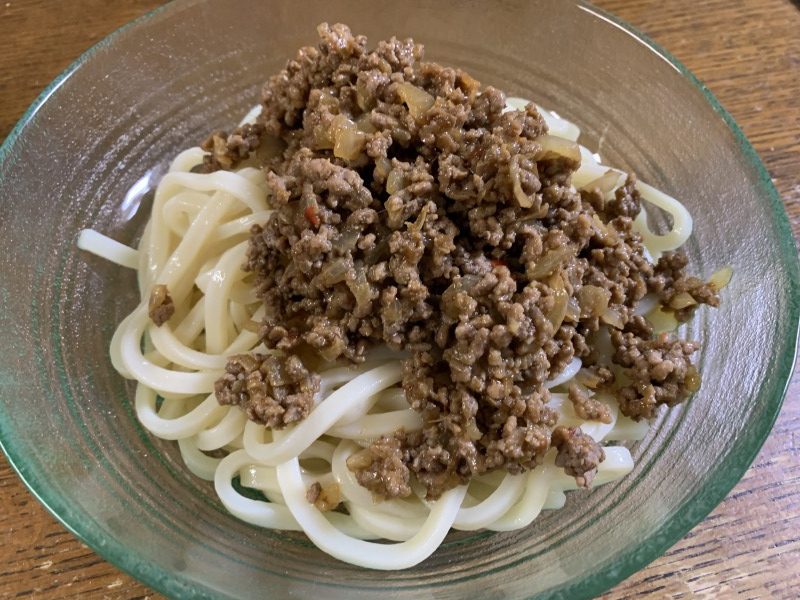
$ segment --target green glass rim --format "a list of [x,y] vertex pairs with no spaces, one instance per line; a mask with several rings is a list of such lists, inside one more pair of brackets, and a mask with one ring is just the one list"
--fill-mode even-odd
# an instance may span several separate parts
[[[778,339],[775,376],[762,383],[757,396],[765,400],[764,412],[769,418],[758,421],[738,443],[737,452],[729,452],[717,466],[702,489],[698,490],[677,508],[671,520],[652,532],[647,540],[614,560],[613,569],[602,569],[567,584],[547,598],[590,598],[613,587],[663,554],[719,505],[748,469],[766,440],[778,416],[790,382],[797,355],[800,326],[800,303],[790,302],[788,306],[785,335]],[[198,588],[196,582],[181,574],[169,571],[143,555],[134,553],[117,539],[100,534],[67,500],[48,489],[46,472],[37,469],[27,461],[4,404],[0,403],[0,448],[27,487],[40,503],[75,536],[109,562],[154,590],[167,596],[201,600],[233,598],[217,590]],[[576,4],[633,36],[662,58],[666,60],[703,95],[716,114],[726,123],[748,164],[757,175],[761,197],[769,203],[778,233],[777,243],[785,269],[789,297],[800,298],[800,261],[785,207],[764,165],[738,125],[716,98],[680,61],[646,35],[616,16],[583,0],[576,0]],[[38,111],[68,78],[99,51],[159,14],[166,14],[203,0],[173,0],[123,26],[84,53],[46,87],[17,123],[0,147],[0,166],[13,159],[12,149]]]

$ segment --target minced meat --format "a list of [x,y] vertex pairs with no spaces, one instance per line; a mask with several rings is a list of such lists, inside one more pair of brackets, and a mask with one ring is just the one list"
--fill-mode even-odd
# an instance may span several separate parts
[[590,487],[597,472],[599,464],[605,460],[605,453],[602,447],[590,436],[584,433],[580,427],[570,428],[558,425],[552,433],[551,443],[557,450],[555,465],[559,467],[563,467],[566,474],[575,477],[577,485],[581,487]]
[[660,258],[655,266],[653,275],[647,280],[648,288],[659,296],[662,305],[666,311],[673,313],[678,322],[687,322],[701,303],[714,307],[718,306],[720,302],[719,291],[713,283],[705,282],[696,277],[686,276],[685,269],[688,263],[688,259],[685,254],[678,252],[666,252]]
[[208,153],[204,155],[203,167],[205,172],[212,172],[223,169],[230,169],[235,167],[242,161],[246,159],[261,146],[261,142],[264,132],[264,126],[260,124],[246,124],[239,127],[230,135],[223,131],[213,134],[201,145],[202,149]]
[[341,499],[341,492],[339,484],[334,482],[325,487],[319,482],[314,482],[307,490],[306,495],[306,499],[309,503],[314,504],[317,509],[321,512],[328,512],[335,509],[339,506]]
[[592,421],[597,421],[608,424],[612,422],[610,411],[607,405],[602,402],[591,397],[576,384],[571,384],[568,388],[568,398],[572,404],[576,414],[580,419]]
[[175,305],[166,285],[160,284],[154,286],[149,299],[148,305],[149,317],[158,328],[170,320],[175,311]]
[[[265,87],[257,128],[208,141],[207,169],[228,168],[260,145],[280,141],[286,150],[264,163],[269,202],[275,210],[266,224],[253,227],[245,270],[255,274],[257,293],[267,307],[260,334],[267,347],[292,355],[360,363],[376,344],[410,352],[401,383],[411,406],[423,415],[424,429],[380,439],[350,464],[359,481],[379,499],[408,495],[411,475],[423,485],[431,499],[477,475],[499,468],[518,474],[538,466],[548,451],[558,414],[547,406],[550,396],[543,383],[562,372],[575,356],[609,374],[592,349],[592,337],[605,328],[622,331],[633,318],[635,305],[650,290],[665,294],[673,281],[646,260],[640,236],[631,227],[641,205],[632,177],[608,204],[597,191],[577,194],[570,181],[581,160],[577,144],[549,138],[545,122],[532,103],[523,110],[504,112],[506,96],[494,87],[484,87],[464,71],[425,61],[423,47],[412,40],[389,39],[368,50],[366,37],[353,35],[345,25],[321,25],[319,46],[303,48]],[[278,392],[262,382],[261,368],[236,356],[215,389],[221,402],[243,406],[251,417],[270,426],[282,426],[307,414],[313,389],[310,374],[299,378],[301,391]],[[653,403],[669,403],[686,395],[687,365],[670,357],[676,367],[661,380],[631,353],[647,341],[629,332],[618,340],[615,359],[624,362],[636,378],[653,384]],[[583,452],[589,443],[577,434],[573,443],[558,434],[560,456],[587,486],[592,478],[591,464],[603,451]],[[594,418],[606,419],[599,407],[580,402]],[[636,400],[625,401],[623,413],[637,415]],[[249,392],[251,376],[258,382],[257,394]]]
[[375,500],[380,501],[387,498],[405,497],[411,494],[410,482],[410,472],[405,460],[403,447],[399,438],[383,436],[372,444],[369,450],[363,450],[348,458],[347,465],[355,474],[359,484],[371,491]]
[[218,402],[222,405],[236,405],[246,412],[249,419],[275,429],[281,429],[289,424],[303,419],[310,413],[314,403],[314,394],[320,390],[320,379],[318,375],[310,373],[297,356],[289,356],[254,354],[242,354],[230,358],[226,366],[226,372],[215,384],[215,392]]
[[662,405],[673,406],[682,402],[693,392],[699,388],[701,378],[696,368],[690,361],[690,356],[700,347],[696,342],[681,340],[664,332],[654,339],[639,338],[632,332],[611,331],[611,341],[614,348],[613,362],[622,366],[624,375],[630,380],[628,384],[619,388],[617,394],[622,413],[637,420],[653,417],[658,406]]

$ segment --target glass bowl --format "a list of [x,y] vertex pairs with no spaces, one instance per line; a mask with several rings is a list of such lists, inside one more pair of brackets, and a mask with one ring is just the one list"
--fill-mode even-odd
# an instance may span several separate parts
[[[165,595],[183,598],[317,597],[330,598],[453,598],[473,596],[477,588],[485,598],[580,598],[599,594],[660,555],[720,502],[753,460],[777,416],[794,361],[798,321],[798,258],[784,210],[763,166],[728,114],[682,65],[629,26],[584,2],[553,0],[496,2],[489,12],[482,3],[457,1],[272,3],[191,1],[172,3],[116,33],[75,63],[41,95],[0,150],[0,432],[5,452],[31,490],[75,535],[114,564]],[[132,385],[111,369],[107,347],[116,324],[137,301],[133,274],[76,249],[77,232],[88,226],[130,244],[142,230],[153,186],[175,153],[200,142],[213,130],[231,127],[258,99],[262,83],[304,44],[316,42],[315,26],[322,21],[346,23],[375,42],[390,36],[411,36],[426,46],[428,59],[464,68],[482,82],[534,100],[581,125],[586,145],[601,152],[610,165],[635,171],[640,178],[683,200],[695,218],[695,233],[687,247],[693,271],[707,276],[721,266],[732,265],[735,273],[720,309],[702,310],[684,332],[704,344],[698,360],[705,384],[689,403],[658,417],[646,439],[634,446],[635,472],[610,486],[570,494],[565,509],[544,514],[529,528],[511,533],[453,533],[430,559],[413,569],[390,573],[369,571],[338,562],[319,551],[301,535],[257,529],[228,515],[209,486],[186,471],[175,445],[152,438],[139,426],[132,411]]]

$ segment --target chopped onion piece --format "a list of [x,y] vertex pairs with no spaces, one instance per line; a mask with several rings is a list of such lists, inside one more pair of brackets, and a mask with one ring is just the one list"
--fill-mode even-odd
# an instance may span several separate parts
[[582,368],[575,376],[575,380],[582,385],[586,386],[587,388],[594,389],[598,387],[602,380],[596,373],[584,368]]
[[331,242],[332,247],[343,252],[354,249],[360,236],[359,231],[345,230],[341,235]]
[[624,327],[621,315],[618,310],[612,307],[608,307],[600,318],[603,322],[616,328],[617,329],[621,329]]
[[559,329],[563,321],[566,314],[569,297],[566,291],[563,279],[558,272],[552,276],[548,282],[549,286],[553,289],[555,293],[554,304],[552,310],[548,313],[548,318],[552,325],[554,331]]
[[371,289],[366,277],[366,273],[364,269],[356,269],[356,276],[354,280],[348,280],[347,284],[354,296],[358,307],[362,307],[371,301]]
[[415,120],[420,120],[433,105],[435,101],[434,97],[424,90],[408,82],[404,82],[397,87],[398,94],[407,105],[410,113]]
[[356,119],[355,123],[358,130],[367,133],[377,133],[377,128],[371,123],[369,112],[361,115]]
[[582,187],[587,190],[590,191],[597,189],[601,192],[606,200],[610,199],[609,196],[613,198],[613,194],[620,186],[624,184],[626,174],[610,169],[601,176]]
[[558,269],[561,265],[575,256],[576,248],[573,244],[567,244],[557,248],[547,251],[535,264],[528,274],[531,279],[540,280],[550,275]]
[[355,160],[361,153],[366,143],[366,138],[364,133],[358,129],[354,122],[343,115],[337,115],[334,119],[331,127],[334,140],[334,156],[350,160]]
[[690,365],[691,368],[687,374],[684,380],[684,384],[690,392],[694,392],[698,391],[701,385],[701,376],[694,367]]
[[588,317],[595,317],[603,315],[606,313],[611,295],[609,291],[593,285],[584,285],[576,294],[578,304],[580,308],[580,316],[585,318]]
[[341,258],[333,261],[326,265],[319,274],[319,278],[324,285],[331,285],[345,280],[347,272],[348,272],[352,265],[347,259]]
[[509,164],[509,169],[513,183],[513,190],[514,196],[521,208],[529,208],[533,206],[533,201],[523,190],[521,185],[520,172],[518,161],[520,156],[516,155]]
[[407,223],[409,230],[417,233],[421,232],[426,220],[429,210],[429,206],[427,203],[421,210],[415,222],[413,223]]
[[718,291],[724,289],[730,282],[732,278],[733,270],[731,266],[726,266],[717,271],[710,277],[709,281]]
[[481,281],[482,277],[478,275],[468,274],[460,277],[458,280],[460,286],[463,290],[467,291],[474,287],[477,283]]
[[666,312],[659,306],[646,315],[646,319],[652,324],[655,334],[674,331],[678,327],[678,323],[674,316],[674,314]]
[[402,316],[402,307],[398,299],[394,298],[386,307],[384,310],[383,315],[386,321],[391,322],[398,321]]
[[671,308],[676,309],[681,309],[696,305],[697,301],[687,292],[681,292],[672,297],[669,304]]
[[588,184],[603,176],[608,170],[618,172],[622,176],[627,176],[624,172],[598,164],[594,164],[584,161],[575,173],[573,173],[572,181],[573,185],[576,189],[589,189]]
[[653,293],[647,293],[636,305],[635,310],[636,314],[643,316],[649,313],[659,305],[659,299],[657,295]]
[[402,170],[396,167],[389,172],[386,183],[386,190],[388,194],[393,195],[405,188],[408,184],[408,183]]
[[566,318],[573,322],[578,322],[581,315],[581,311],[577,299],[573,296],[569,298],[566,310]]
[[386,158],[382,157],[378,157],[375,161],[374,177],[384,180],[387,178],[392,169],[391,162]]
[[546,134],[537,138],[537,142],[541,145],[541,152],[536,156],[537,160],[545,160],[559,158],[566,158],[576,163],[580,164],[581,160],[580,148],[576,142],[552,135]]

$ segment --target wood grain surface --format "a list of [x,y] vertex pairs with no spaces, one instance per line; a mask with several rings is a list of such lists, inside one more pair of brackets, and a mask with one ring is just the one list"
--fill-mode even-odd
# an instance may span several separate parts
[[[796,238],[800,237],[800,12],[797,1],[781,0],[600,0],[596,3],[638,27],[677,57],[706,84],[737,121],[762,158],[786,206]],[[603,596],[606,600],[619,600],[646,596],[660,598],[800,598],[800,376],[796,373],[775,429],[747,474],[719,507],[665,555]],[[116,569],[76,539],[38,503],[0,455],[0,598],[156,599],[161,597]],[[77,3],[52,0],[0,0],[0,141],[5,137],[43,88],[85,50],[122,25],[158,6],[158,0],[83,0]]]

